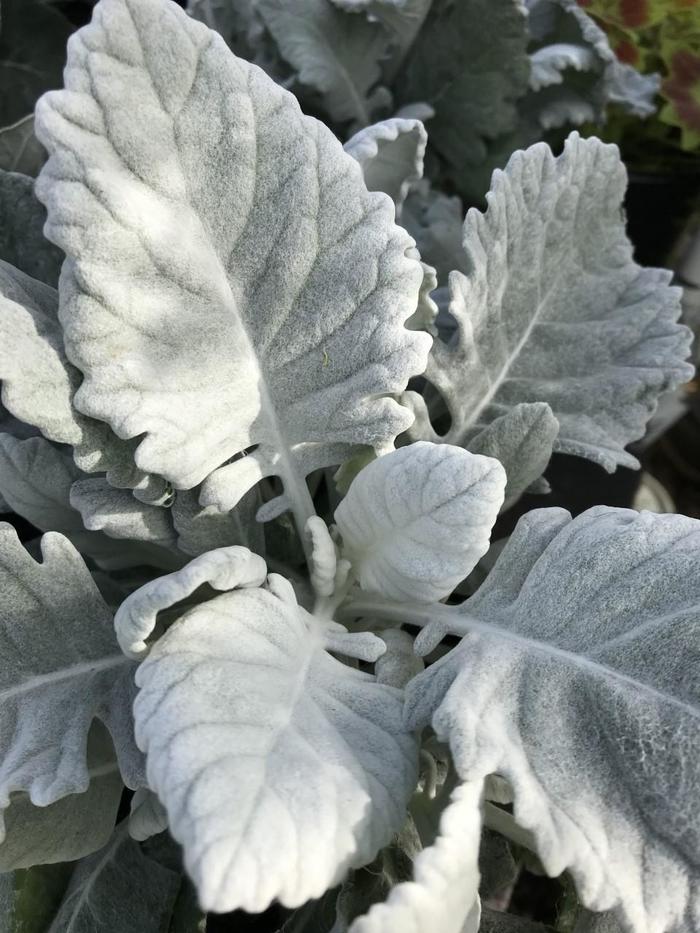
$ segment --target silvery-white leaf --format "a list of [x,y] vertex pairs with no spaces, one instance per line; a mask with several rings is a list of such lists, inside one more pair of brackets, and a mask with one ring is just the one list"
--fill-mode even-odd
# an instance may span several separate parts
[[90,785],[85,792],[64,797],[49,806],[41,807],[33,805],[26,794],[13,794],[9,808],[4,813],[5,834],[0,847],[0,873],[39,864],[72,861],[88,855],[104,846],[113,833],[123,787],[111,740],[101,724],[96,722],[92,727],[88,738],[87,755]]
[[69,537],[78,549],[88,553],[91,536],[99,552],[100,536],[86,532],[79,514],[70,506],[69,497],[70,486],[80,474],[67,449],[53,444],[41,436],[31,436],[22,440],[3,432],[0,436],[0,493],[13,511],[25,518],[42,531],[57,531]]
[[532,90],[536,91],[553,84],[561,84],[564,80],[563,72],[569,68],[579,71],[585,71],[594,67],[596,60],[593,50],[583,45],[561,42],[544,46],[530,55],[530,72],[529,85]]
[[119,650],[112,627],[112,617],[83,562],[68,540],[59,534],[47,533],[41,540],[42,563],[38,563],[24,550],[11,526],[0,523],[0,599],[2,603],[0,693],[0,808],[8,807],[11,792],[26,791],[32,803],[44,807],[67,795],[85,791],[90,783],[85,750],[90,726],[97,717],[107,726],[114,741],[124,782],[133,787],[142,783],[142,757],[134,745],[131,712],[134,666]]
[[262,911],[276,898],[286,906],[298,906],[338,882],[349,868],[368,863],[405,820],[405,806],[418,778],[416,738],[401,726],[402,693],[333,658],[323,647],[329,643],[319,621],[295,604],[266,590],[251,588],[228,592],[190,610],[157,641],[136,675],[140,690],[135,705],[138,744],[147,754],[147,780],[167,809],[172,836],[183,844],[186,868],[195,881],[203,909]]
[[597,113],[593,104],[577,90],[567,86],[550,86],[537,93],[536,102],[537,119],[540,127],[545,130],[549,130],[570,125],[579,126],[587,122],[595,122],[597,118]]
[[[536,0],[531,3],[528,23],[533,42],[539,46],[531,55],[531,85],[537,92],[524,103],[524,109],[536,114],[543,126],[559,126],[567,122],[577,124],[586,119],[601,121],[605,119],[606,104],[614,103],[637,117],[648,117],[656,111],[655,98],[660,85],[659,74],[643,75],[630,66],[619,61],[605,33],[576,0]],[[567,56],[576,73],[562,71],[559,89],[546,79],[558,67],[557,58],[565,67]],[[538,75],[546,80],[537,81]]]
[[443,441],[464,445],[481,429],[520,403],[546,402],[561,425],[554,449],[589,458],[611,471],[618,465],[636,466],[638,461],[623,448],[641,435],[661,393],[691,377],[693,369],[685,362],[691,333],[678,323],[680,290],[669,286],[671,272],[636,265],[620,211],[627,178],[616,147],[571,134],[562,154],[556,159],[544,143],[513,155],[505,170],[495,172],[485,215],[471,208],[464,223],[464,245],[470,260],[469,274],[452,273],[450,310],[459,329],[449,346],[435,342],[425,375],[439,389],[453,418]]
[[135,792],[131,802],[129,818],[129,836],[138,841],[143,841],[167,829],[168,824],[166,811],[154,793],[147,788],[138,788]]
[[405,631],[398,629],[386,629],[380,633],[380,637],[386,644],[387,650],[377,661],[375,665],[375,672],[378,682],[402,689],[410,680],[424,669],[424,664],[421,658],[416,655],[413,649],[413,638]]
[[415,240],[422,259],[435,268],[439,285],[446,283],[449,275],[454,270],[467,271],[467,259],[462,243],[462,229],[464,218],[464,212],[460,199],[455,196],[448,196],[431,188],[426,178],[409,193],[402,212],[401,222]]
[[[388,83],[393,84],[408,51],[412,46],[424,23],[432,4],[432,0],[405,0],[401,4],[386,0],[376,0],[367,7],[366,14],[370,19],[379,23],[386,29],[389,35],[389,46],[387,54],[382,63],[382,73]],[[424,121],[427,111],[432,117],[436,110],[420,98],[405,103],[406,108],[415,107],[423,111],[423,115],[416,113],[410,114]],[[400,107],[396,115],[404,115],[399,113],[404,108]]]
[[140,846],[126,834],[126,827],[122,823],[105,848],[78,863],[57,913],[46,933],[96,933],[104,930],[113,933],[161,933],[168,925],[181,880],[180,875],[144,855]]
[[427,16],[405,59],[395,84],[398,104],[421,100],[435,108],[435,114],[430,123],[429,145],[447,162],[458,187],[472,165],[480,163],[486,155],[486,141],[514,130],[517,120],[516,101],[527,91],[529,71],[527,20],[521,0],[472,0],[455,4],[449,0],[434,0]]
[[351,15],[337,8],[328,0],[259,0],[259,10],[282,55],[296,70],[299,81],[321,93],[324,107],[333,122],[355,121],[362,127],[372,122],[372,96],[381,76],[380,64],[386,53],[390,38],[380,25],[361,16]]
[[228,590],[237,587],[260,586],[266,578],[267,568],[264,559],[242,547],[234,546],[210,551],[194,559],[177,571],[149,582],[130,595],[119,607],[114,622],[118,642],[127,655],[139,657],[147,652],[146,640],[154,630],[158,612],[170,607],[191,595],[202,585],[207,584],[217,590]]
[[535,402],[519,404],[497,418],[468,442],[468,448],[471,452],[495,458],[500,461],[506,471],[507,481],[503,509],[509,508],[539,479],[547,466],[559,431],[559,425],[548,404]]
[[246,547],[258,554],[265,554],[264,527],[255,517],[260,504],[260,497],[257,490],[251,490],[230,512],[221,512],[213,507],[205,507],[199,504],[199,487],[191,490],[177,490],[171,510],[172,519],[177,535],[177,547],[189,556],[197,556],[210,550],[236,545]]
[[430,721],[439,738],[449,740],[456,768],[463,780],[477,780],[490,772],[504,776],[513,788],[515,820],[533,834],[542,863],[551,876],[570,870],[584,905],[597,911],[617,907],[629,927],[641,931],[696,931],[700,914],[700,811],[697,805],[700,786],[700,521],[677,515],[660,515],[597,507],[574,519],[561,509],[537,510],[522,518],[484,585],[457,610],[441,613],[459,618],[469,633],[458,646],[407,686],[407,723],[415,728]]
[[418,305],[414,313],[406,322],[406,327],[417,330],[424,330],[435,338],[438,334],[438,328],[436,323],[439,312],[439,307],[432,295],[437,290],[437,282],[436,269],[421,261],[423,272],[423,281],[419,292]]
[[[178,557],[161,548],[145,543],[145,537],[135,546],[122,544],[95,530],[87,530],[79,511],[71,505],[71,487],[84,475],[78,470],[67,448],[58,446],[40,436],[32,436],[22,440],[8,434],[0,434],[0,493],[12,510],[25,518],[42,531],[56,531],[66,536],[80,552],[93,558],[102,568],[115,569],[144,564],[170,569],[178,564]],[[112,490],[116,495],[125,496],[137,507],[141,505],[128,493]]]
[[325,522],[318,516],[311,516],[307,522],[305,530],[311,541],[312,548],[309,569],[310,578],[315,592],[320,596],[328,597],[333,595],[338,567],[336,547]]
[[36,186],[48,209],[47,233],[70,257],[63,274],[61,315],[67,351],[86,376],[73,401],[81,411],[109,422],[120,436],[136,439],[135,462],[146,472],[162,475],[178,489],[194,486],[238,453],[258,447],[211,476],[201,503],[229,510],[262,476],[279,475],[301,528],[312,510],[303,472],[342,461],[357,444],[384,445],[407,425],[411,415],[390,397],[424,366],[430,337],[402,327],[415,308],[422,277],[420,264],[404,255],[411,242],[393,222],[393,205],[384,194],[366,192],[359,167],[323,125],[301,114],[296,99],[254,67],[232,56],[222,39],[166,0],[100,0],[91,21],[71,40],[65,90],[43,96],[37,107],[37,132],[51,153]]
[[640,118],[646,118],[654,114],[657,110],[656,97],[661,87],[661,75],[655,73],[651,74],[642,74],[631,65],[620,62],[615,55],[609,68],[606,88],[608,101],[621,107],[629,113]]
[[636,116],[641,118],[651,116],[656,110],[655,97],[659,90],[661,79],[658,74],[642,75],[631,66],[620,62],[610,45],[607,36],[593,18],[588,16],[576,0],[557,0],[563,9],[575,22],[584,41],[592,48],[602,64],[603,78],[603,92],[605,101],[614,103]]
[[0,260],[0,374],[3,404],[20,420],[38,427],[45,436],[52,440],[73,446],[76,463],[86,472],[106,471],[108,477],[115,485],[130,486],[145,485],[142,474],[136,469],[133,459],[134,442],[122,441],[104,424],[82,415],[72,407],[72,397],[81,380],[80,372],[68,362],[63,345],[61,327],[58,320],[58,296],[55,290]]
[[460,448],[447,445],[418,442],[388,454],[371,463],[357,475],[335,513],[335,519],[343,540],[342,553],[350,562],[362,588],[393,598],[432,602],[447,596],[461,580],[465,578],[488,548],[490,532],[502,502],[506,479],[502,466],[496,460],[471,454]]
[[34,118],[32,113],[11,125],[0,128],[0,167],[3,171],[20,173],[33,177],[37,175],[46,158],[46,153],[34,134]]
[[384,191],[395,202],[397,218],[411,185],[421,179],[423,174],[423,160],[428,137],[422,122],[416,119],[392,118],[362,129],[347,141],[344,146],[345,151],[358,161],[362,168],[365,183],[369,191]]
[[425,102],[416,102],[402,106],[394,113],[394,117],[400,119],[417,120],[424,124],[435,115],[435,109]]
[[477,933],[479,928],[480,906],[478,894],[479,879],[478,858],[481,825],[480,804],[482,784],[475,782],[458,786],[453,792],[450,801],[441,815],[439,833],[434,843],[422,851],[414,860],[414,880],[397,885],[384,903],[374,905],[366,915],[357,919],[350,928],[350,933],[422,933],[432,929],[441,933]]
[[135,498],[130,490],[116,489],[103,477],[86,477],[74,481],[70,491],[70,504],[80,513],[84,526],[91,531],[101,531],[112,538],[136,540],[158,545],[164,548],[176,548],[177,537],[169,509],[141,502]]
[[0,260],[18,268],[27,274],[52,286],[56,286],[63,258],[62,252],[44,238],[43,227],[46,218],[46,212],[43,206],[37,199],[34,192],[34,179],[16,172],[0,170]]

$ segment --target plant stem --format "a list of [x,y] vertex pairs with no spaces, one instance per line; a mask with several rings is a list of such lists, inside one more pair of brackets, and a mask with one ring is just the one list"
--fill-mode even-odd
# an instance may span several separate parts
[[392,601],[379,596],[362,594],[344,604],[337,613],[339,617],[375,616],[386,620],[415,625],[422,628],[431,623],[442,622],[450,633],[460,636],[467,634],[472,626],[469,617],[459,615],[454,608],[440,603],[429,604],[424,606],[416,603]]

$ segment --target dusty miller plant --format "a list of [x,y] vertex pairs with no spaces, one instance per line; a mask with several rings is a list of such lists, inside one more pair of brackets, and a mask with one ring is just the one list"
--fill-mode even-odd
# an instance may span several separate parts
[[[263,911],[275,901],[293,910],[285,929],[365,933],[471,933],[479,928],[479,848],[483,823],[536,852],[547,874],[571,873],[582,904],[642,933],[700,930],[699,797],[700,523],[690,518],[597,507],[576,518],[558,507],[532,511],[487,555],[493,522],[541,478],[553,450],[576,454],[611,470],[637,464],[625,445],[641,435],[660,394],[689,378],[688,338],[669,273],[634,263],[621,212],[626,176],[616,148],[572,134],[558,158],[543,142],[516,153],[492,181],[486,212],[469,210],[462,229],[463,266],[449,275],[450,342],[435,332],[434,275],[395,216],[421,171],[426,132],[416,118],[395,118],[363,129],[343,147],[324,124],[303,114],[294,96],[168,0],[100,0],[90,24],[70,38],[64,89],[43,95],[36,108],[36,131],[50,156],[36,183],[11,174],[14,264],[0,263],[1,492],[7,506],[47,533],[25,548],[9,524],[0,529],[0,804],[4,811],[0,892],[9,918],[25,903],[28,866],[73,862],[45,930],[196,930],[199,912]],[[179,846],[199,907],[189,898],[165,830]],[[130,813],[117,815],[125,786],[132,791]]]

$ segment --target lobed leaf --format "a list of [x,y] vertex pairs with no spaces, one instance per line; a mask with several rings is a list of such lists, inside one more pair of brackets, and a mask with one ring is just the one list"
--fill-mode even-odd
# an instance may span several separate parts
[[528,89],[529,61],[526,51],[528,41],[526,12],[519,0],[474,0],[455,4],[447,0],[434,0],[419,33],[405,58],[395,84],[399,103],[424,101],[434,108],[435,115],[430,122],[430,145],[446,162],[458,188],[465,182],[471,169],[486,158],[488,141],[515,129],[517,118],[516,102]]
[[386,91],[376,88],[381,76],[380,62],[385,57],[390,38],[380,25],[361,16],[350,16],[327,0],[260,0],[259,11],[266,26],[274,38],[283,57],[295,68],[300,82],[318,91],[331,121],[341,123],[353,120],[361,126],[371,123],[372,113],[378,102],[386,103],[390,97]]
[[134,694],[133,665],[120,652],[113,634],[111,613],[101,598],[84,563],[67,539],[57,533],[48,533],[41,539],[42,564],[33,560],[19,542],[12,526],[0,523],[0,591],[3,609],[0,621],[0,643],[3,659],[0,677],[0,809],[8,807],[11,793],[24,790],[33,804],[47,806],[67,795],[86,791],[90,780],[86,757],[87,736],[94,719],[101,719],[112,735],[124,781],[131,787],[140,785],[143,775],[142,758],[134,744],[130,705]]
[[670,286],[670,271],[643,268],[634,263],[621,212],[626,179],[617,148],[573,134],[568,138],[562,155],[555,159],[545,143],[514,154],[504,172],[495,171],[486,214],[470,209],[462,231],[469,260],[469,274],[454,272],[450,278],[450,312],[457,322],[457,333],[449,346],[435,343],[425,375],[440,391],[453,419],[443,441],[467,446],[476,433],[521,403],[548,403],[561,428],[554,449],[589,458],[611,472],[619,465],[637,467],[637,460],[623,448],[641,435],[660,395],[692,376],[692,368],[685,362],[691,333],[678,323],[680,290]]
[[484,585],[454,613],[469,633],[455,649],[412,681],[407,688],[407,724],[414,728],[431,722],[439,738],[449,741],[457,772],[468,783],[497,772],[513,787],[515,820],[533,834],[545,870],[554,877],[568,868],[574,878],[582,904],[596,911],[617,907],[627,926],[648,933],[697,929],[700,912],[700,820],[696,803],[700,789],[700,692],[697,672],[700,659],[700,521],[677,515],[660,515],[597,507],[574,519],[561,509],[537,510],[522,518]]
[[367,914],[359,918],[351,925],[349,933],[423,933],[428,929],[435,929],[442,933],[478,933],[480,913],[478,857],[481,819],[480,808],[481,784],[476,783],[457,786],[441,817],[438,836],[435,841],[418,855],[414,862],[414,880],[394,886],[385,903],[375,904]]
[[[145,564],[168,568],[177,562],[177,558],[165,550],[146,543],[145,535],[138,544],[124,545],[95,530],[87,530],[80,513],[72,504],[72,490],[85,476],[75,465],[68,447],[60,447],[40,436],[33,436],[23,439],[4,433],[0,435],[0,494],[10,509],[25,518],[41,531],[56,531],[66,536],[78,551],[94,559],[99,566],[108,569],[119,569],[140,564]],[[141,509],[153,509],[138,502],[128,493],[112,490],[118,496],[127,496],[128,504]]]
[[0,873],[42,864],[73,861],[91,854],[104,846],[112,835],[123,790],[123,786],[111,739],[100,723],[94,723],[88,737],[87,756],[90,785],[83,793],[66,796],[45,807],[34,806],[25,793],[12,795],[10,807],[4,813],[5,835],[0,847]]

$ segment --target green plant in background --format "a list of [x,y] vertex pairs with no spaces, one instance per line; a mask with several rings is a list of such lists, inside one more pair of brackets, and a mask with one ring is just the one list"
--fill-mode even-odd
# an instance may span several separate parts
[[[658,113],[658,120],[672,131],[658,125],[647,128],[650,137],[692,152],[700,149],[700,0],[578,0],[579,4],[602,25],[618,58],[645,73],[659,72],[663,78],[660,88],[663,103]],[[628,128],[628,121],[621,119],[622,125]]]

